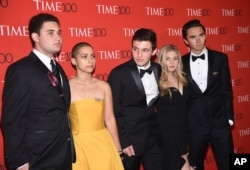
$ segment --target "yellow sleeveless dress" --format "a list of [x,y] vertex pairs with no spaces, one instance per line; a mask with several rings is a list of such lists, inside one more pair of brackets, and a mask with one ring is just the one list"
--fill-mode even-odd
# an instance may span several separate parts
[[104,101],[100,99],[90,98],[85,98],[72,102],[70,108],[70,118],[75,146],[76,152],[76,161],[73,165],[73,170],[124,170],[121,159],[110,135],[104,124]]

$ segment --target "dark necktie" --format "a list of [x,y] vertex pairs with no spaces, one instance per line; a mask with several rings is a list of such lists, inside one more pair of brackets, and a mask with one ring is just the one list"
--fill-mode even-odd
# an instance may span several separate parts
[[53,74],[51,78],[52,85],[57,88],[57,89],[61,94],[61,84],[60,73],[58,68],[57,65],[56,66],[53,60],[52,59],[50,63],[52,67],[52,74]]
[[203,55],[197,56],[192,55],[192,61],[197,61],[195,60],[199,58],[203,60],[205,59],[205,54],[201,54]]
[[140,69],[140,73],[139,71],[140,75],[141,79],[147,71],[148,74],[150,74],[152,73],[152,70],[149,68],[145,70],[144,69]]

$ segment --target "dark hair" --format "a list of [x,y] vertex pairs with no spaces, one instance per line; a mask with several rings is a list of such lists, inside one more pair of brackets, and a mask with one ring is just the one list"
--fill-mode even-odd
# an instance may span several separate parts
[[76,58],[76,56],[78,53],[80,48],[86,46],[88,46],[92,48],[94,47],[90,44],[86,42],[80,42],[76,44],[75,44],[72,49],[71,54],[72,52],[72,58]]
[[32,45],[33,48],[35,44],[35,43],[32,38],[31,35],[33,33],[37,33],[38,35],[40,34],[40,30],[42,26],[45,23],[43,22],[47,22],[49,21],[56,22],[60,27],[60,23],[58,18],[50,14],[46,13],[40,13],[34,16],[30,19],[28,28],[29,30],[29,35]]
[[157,47],[157,38],[156,34],[153,30],[145,28],[141,28],[137,30],[134,34],[132,38],[132,43],[133,45],[133,41],[137,40],[138,41],[150,41],[152,45],[152,50],[155,50]]
[[185,40],[187,37],[187,33],[188,29],[192,28],[193,27],[201,27],[206,34],[206,31],[204,25],[202,25],[200,21],[198,19],[194,19],[192,20],[191,20],[184,24],[184,26],[182,28],[182,35]]

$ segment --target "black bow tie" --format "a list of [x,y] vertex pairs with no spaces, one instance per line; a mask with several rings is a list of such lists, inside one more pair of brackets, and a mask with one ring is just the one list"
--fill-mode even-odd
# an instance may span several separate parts
[[192,55],[192,61],[194,61],[199,58],[203,60],[205,59],[205,54],[201,54],[203,55],[197,56]]
[[141,69],[140,70],[140,77],[142,78],[146,72],[149,74],[153,73],[151,72],[153,71],[149,68],[145,70]]

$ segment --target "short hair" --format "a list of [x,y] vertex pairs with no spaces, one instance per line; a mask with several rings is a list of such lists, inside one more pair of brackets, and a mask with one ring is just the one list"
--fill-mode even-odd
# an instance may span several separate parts
[[76,44],[75,44],[72,49],[71,54],[72,52],[72,58],[76,58],[77,55],[79,51],[79,49],[85,46],[87,46],[92,48],[94,47],[90,44],[86,42],[80,42]]
[[157,47],[157,37],[155,32],[151,29],[143,28],[141,28],[137,30],[136,31],[133,36],[132,39],[132,43],[133,45],[133,41],[150,41],[150,42],[152,45],[152,50],[155,50]]
[[192,19],[194,20],[191,20],[184,24],[184,26],[182,28],[182,35],[185,40],[187,37],[187,33],[188,29],[192,28],[193,27],[201,27],[205,33],[206,33],[206,32],[205,28],[203,24],[201,24],[200,20],[196,19]]
[[32,44],[32,47],[34,47],[35,43],[32,38],[31,35],[33,33],[37,33],[39,36],[41,28],[45,21],[46,22],[50,22],[48,21],[56,22],[60,27],[60,23],[58,18],[50,14],[46,13],[40,13],[34,16],[30,19],[28,28],[29,32],[29,36]]

